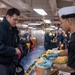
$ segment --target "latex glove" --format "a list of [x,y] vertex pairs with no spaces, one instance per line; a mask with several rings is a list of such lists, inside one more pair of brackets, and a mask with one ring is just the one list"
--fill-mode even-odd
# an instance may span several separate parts
[[58,53],[54,53],[56,54],[51,54],[47,56],[50,60],[51,57],[53,57],[53,59],[54,59],[58,57]]
[[48,67],[50,67],[51,68],[53,63],[49,60],[45,59],[47,60],[45,62],[41,64],[41,66]]
[[47,59],[52,60],[53,60],[57,57],[50,57]]

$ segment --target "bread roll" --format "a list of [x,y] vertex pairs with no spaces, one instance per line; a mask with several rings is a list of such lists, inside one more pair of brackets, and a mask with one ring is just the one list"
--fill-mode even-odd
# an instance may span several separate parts
[[44,62],[44,60],[38,59],[35,61],[40,64]]

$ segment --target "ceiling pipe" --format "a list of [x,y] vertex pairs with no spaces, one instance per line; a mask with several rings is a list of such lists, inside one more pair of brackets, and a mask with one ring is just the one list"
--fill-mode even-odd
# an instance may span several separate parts
[[9,6],[17,8],[21,11],[28,11],[32,13],[33,12],[32,8],[29,4],[25,3],[24,3],[20,0],[2,0],[2,2],[8,4]]
[[49,4],[52,10],[54,17],[57,11],[57,5],[56,0],[49,0]]

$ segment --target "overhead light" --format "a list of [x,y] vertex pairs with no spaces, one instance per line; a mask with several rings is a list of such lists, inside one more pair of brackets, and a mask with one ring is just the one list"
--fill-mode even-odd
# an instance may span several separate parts
[[45,23],[51,23],[51,21],[49,20],[44,20]]
[[26,32],[24,30],[20,30],[20,33],[23,34]]
[[19,28],[27,28],[29,26],[25,24],[18,23],[16,26]]
[[58,29],[58,27],[55,27],[55,29]]
[[28,23],[28,25],[42,25],[39,23]]
[[55,30],[52,28],[46,28],[46,30]]
[[0,20],[3,20],[2,16],[1,18],[0,16]]
[[33,9],[34,11],[38,13],[38,14],[44,16],[48,14],[42,9]]
[[29,27],[27,28],[32,29],[34,27]]
[[55,26],[50,26],[51,28],[55,28]]
[[21,26],[25,28],[29,26],[24,24]]
[[35,29],[37,28],[31,27],[27,27],[30,29],[36,30]]
[[31,28],[34,30],[36,30],[36,28]]

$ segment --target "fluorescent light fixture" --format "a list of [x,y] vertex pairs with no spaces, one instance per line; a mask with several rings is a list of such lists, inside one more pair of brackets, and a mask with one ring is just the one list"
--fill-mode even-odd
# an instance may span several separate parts
[[20,33],[23,34],[26,32],[24,30],[20,30]]
[[28,25],[42,25],[39,23],[28,23]]
[[19,28],[27,28],[29,26],[25,24],[17,24],[16,26]]
[[29,27],[27,28],[32,29],[34,27]]
[[27,28],[29,26],[24,24],[22,26],[23,28]]
[[52,28],[46,28],[46,30],[55,30]]
[[51,28],[55,28],[55,26],[50,26]]
[[55,29],[58,29],[58,27],[55,27]]
[[49,20],[44,20],[45,23],[51,23],[51,21]]
[[0,20],[3,20],[2,16],[1,18],[0,16]]
[[36,30],[35,29],[37,28],[31,27],[27,27],[30,29]]
[[36,28],[31,28],[34,30],[36,30]]
[[34,10],[34,11],[38,13],[38,14],[44,16],[48,14],[42,9],[36,9],[38,8],[32,10]]

